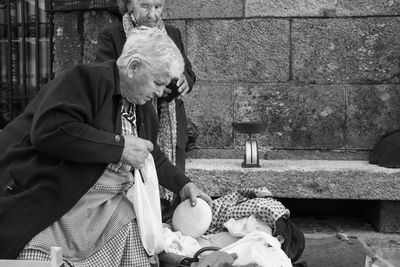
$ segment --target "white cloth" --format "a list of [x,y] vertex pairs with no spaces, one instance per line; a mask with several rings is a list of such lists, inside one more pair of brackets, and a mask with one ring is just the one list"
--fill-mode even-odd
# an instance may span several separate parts
[[230,254],[232,253],[236,253],[238,257],[233,263],[233,266],[237,266],[249,264],[254,263],[260,266],[265,267],[292,267],[291,261],[286,255],[282,249],[279,241],[274,237],[264,232],[258,231],[254,231],[252,232],[236,242],[228,246],[221,249],[221,250]]

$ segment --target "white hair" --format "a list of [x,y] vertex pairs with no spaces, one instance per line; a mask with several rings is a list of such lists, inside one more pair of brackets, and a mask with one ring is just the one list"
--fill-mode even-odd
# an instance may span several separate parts
[[168,72],[171,79],[180,77],[184,70],[184,63],[183,58],[179,50],[167,34],[166,31],[154,31],[149,29],[147,30],[139,30],[129,36],[128,37],[121,54],[117,61],[117,64],[120,69],[128,72],[131,71],[131,64],[136,61],[140,62],[138,68],[144,68],[150,73],[154,75],[158,74],[162,71]]

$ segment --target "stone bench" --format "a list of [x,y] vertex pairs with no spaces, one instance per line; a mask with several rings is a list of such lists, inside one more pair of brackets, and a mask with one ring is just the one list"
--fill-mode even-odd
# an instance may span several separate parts
[[308,199],[335,199],[358,200],[376,200],[373,205],[367,207],[367,216],[379,232],[400,232],[400,169],[389,169],[370,164],[366,161],[334,160],[260,160],[261,168],[241,168],[242,159],[187,159],[187,175],[209,194],[213,196],[220,196],[243,187],[258,187],[265,186],[271,191],[274,197],[281,198]]

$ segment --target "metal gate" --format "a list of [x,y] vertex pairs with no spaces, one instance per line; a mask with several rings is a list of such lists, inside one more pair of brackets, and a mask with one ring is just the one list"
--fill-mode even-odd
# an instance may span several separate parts
[[42,85],[46,83],[52,79],[54,75],[53,70],[53,53],[54,49],[53,18],[55,12],[61,12],[77,10],[81,11],[106,9],[115,14],[118,14],[118,0],[113,0],[0,0],[0,130],[4,127],[6,123],[12,120],[22,112],[28,103],[37,93]]
[[44,83],[47,83],[52,77],[53,48],[52,17],[46,10],[48,9],[48,1],[44,0],[0,0],[0,117],[0,129],[4,127],[5,122],[12,120],[21,113],[27,104],[36,94]]

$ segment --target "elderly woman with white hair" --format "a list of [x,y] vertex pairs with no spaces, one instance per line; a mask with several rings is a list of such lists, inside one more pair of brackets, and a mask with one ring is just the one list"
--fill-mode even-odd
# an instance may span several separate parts
[[49,260],[50,246],[58,246],[62,248],[65,263],[70,266],[149,266],[148,256],[142,246],[133,207],[127,195],[134,183],[133,169],[141,169],[150,152],[153,156],[160,184],[179,194],[182,199],[191,199],[194,205],[198,196],[211,203],[211,198],[193,184],[185,175],[169,162],[156,144],[158,125],[157,117],[150,102],[155,97],[161,95],[164,88],[171,80],[180,76],[183,71],[183,60],[178,49],[164,32],[148,31],[138,33],[129,37],[119,58],[102,63],[77,65],[48,83],[31,102],[20,116],[6,126],[0,134],[0,258],[12,259]]
[[[162,0],[118,0],[119,9],[120,13],[123,17],[121,23],[116,23],[102,29],[98,35],[95,56],[97,62],[103,62],[112,59],[117,59],[121,53],[127,37],[129,36],[131,27],[146,27],[149,29],[160,28],[164,28],[168,35],[174,42],[180,51],[184,61],[184,71],[179,77],[164,88],[164,95],[153,102],[159,118],[160,128],[157,141],[161,149],[172,163],[183,172],[185,172],[185,166],[186,150],[190,149],[193,145],[193,138],[189,143],[189,134],[188,119],[186,114],[184,101],[185,96],[191,92],[197,79],[191,64],[185,53],[185,48],[181,33],[179,29],[170,25],[165,25],[161,19],[163,11],[168,1]],[[179,196],[161,188],[161,194],[163,206],[162,214],[163,216],[163,221],[168,222],[172,217],[174,210],[180,201]]]

